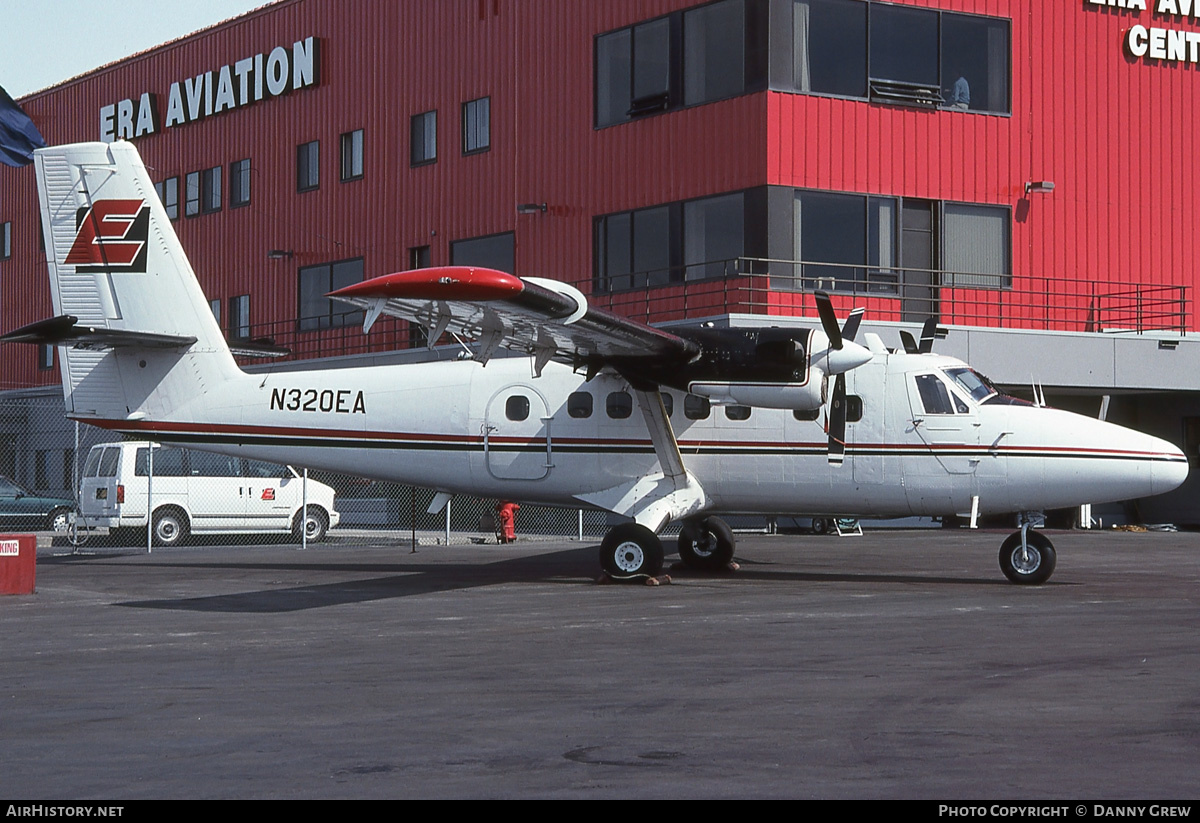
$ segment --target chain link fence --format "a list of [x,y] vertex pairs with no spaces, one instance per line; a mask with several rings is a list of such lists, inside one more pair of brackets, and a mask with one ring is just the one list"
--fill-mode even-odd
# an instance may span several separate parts
[[[112,545],[147,546],[152,533],[156,545],[220,541],[228,537],[242,542],[259,538],[305,543],[310,537],[331,544],[457,544],[497,542],[497,500],[457,495],[429,510],[436,499],[434,490],[217,454],[199,450],[121,439],[112,433],[66,419],[58,387],[6,392],[0,403],[0,531],[33,531],[50,534],[54,541],[94,546]],[[515,500],[517,541],[564,540],[598,541],[620,519],[603,511],[542,506]],[[300,510],[311,513],[301,527]]]

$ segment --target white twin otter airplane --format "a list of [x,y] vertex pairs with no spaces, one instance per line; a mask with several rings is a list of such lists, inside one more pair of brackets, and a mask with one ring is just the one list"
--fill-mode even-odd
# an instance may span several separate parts
[[[697,568],[723,568],[734,555],[734,535],[718,514],[861,516],[946,515],[971,511],[1025,513],[1148,496],[1175,489],[1187,476],[1188,461],[1175,445],[1114,424],[1009,398],[960,360],[930,353],[933,328],[902,352],[889,351],[874,333],[855,343],[861,311],[839,328],[827,295],[817,294],[823,330],[679,328],[660,330],[594,307],[570,284],[477,268],[443,267],[380,276],[337,291],[330,296],[364,308],[366,331],[384,313],[422,324],[433,342],[447,332],[478,342],[473,360],[248,374],[239,369],[132,143],[62,145],[37,151],[36,168],[55,317],[7,334],[5,340],[58,345],[67,416],[115,432],[215,451],[427,487],[441,492],[606,510],[630,519],[608,531],[599,554],[604,571],[619,577],[654,575],[663,567],[662,527],[681,520],[680,557]],[[1054,570],[1055,552],[1047,537],[1024,526],[1003,542],[999,566],[1013,583],[1041,584]],[[499,346],[524,356],[492,358]]]

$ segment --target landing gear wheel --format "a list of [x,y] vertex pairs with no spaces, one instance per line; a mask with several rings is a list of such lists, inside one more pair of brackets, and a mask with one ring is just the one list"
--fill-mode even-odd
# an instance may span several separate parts
[[640,577],[651,577],[658,574],[663,567],[664,551],[660,539],[650,529],[635,523],[626,523],[611,529],[603,540],[599,555],[602,568],[611,577],[621,579]]
[[835,530],[835,525],[832,519],[828,518],[813,518],[811,528],[813,534],[818,535],[825,535],[829,534]]
[[173,547],[181,545],[188,539],[189,527],[186,515],[175,509],[164,509],[154,513],[152,533],[154,545],[162,547]]
[[724,521],[716,517],[710,517],[700,521],[685,521],[678,540],[678,553],[684,564],[692,568],[711,571],[725,569],[733,559],[736,543],[732,530]]
[[999,555],[999,563],[1002,571],[1008,580],[1013,583],[1027,585],[1037,585],[1043,583],[1051,577],[1056,565],[1056,554],[1051,541],[1039,532],[1028,530],[1026,534],[1026,548],[1022,548],[1021,531],[1016,532],[1009,536],[1002,544]]

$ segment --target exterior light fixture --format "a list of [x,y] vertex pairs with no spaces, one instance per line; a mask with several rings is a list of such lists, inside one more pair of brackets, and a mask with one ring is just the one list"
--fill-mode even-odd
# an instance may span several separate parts
[[290,250],[271,249],[267,255],[268,259],[273,260],[290,259],[294,257],[294,252]]
[[1024,190],[1026,194],[1035,193],[1048,193],[1053,192],[1055,185],[1053,181],[1027,181],[1024,186]]
[[547,203],[523,203],[517,205],[517,214],[527,214],[546,213],[548,208]]

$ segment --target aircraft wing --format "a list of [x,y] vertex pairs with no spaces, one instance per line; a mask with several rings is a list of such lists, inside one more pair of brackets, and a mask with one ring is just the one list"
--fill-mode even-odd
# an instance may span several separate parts
[[701,349],[697,343],[589,305],[580,290],[559,281],[520,277],[493,269],[449,266],[416,270],[381,276],[334,291],[328,296],[366,309],[364,331],[368,331],[382,313],[423,325],[431,345],[445,332],[481,342],[476,358],[486,363],[499,347],[534,354],[537,373],[551,359],[592,369],[614,361],[648,358],[684,363],[699,355]]

